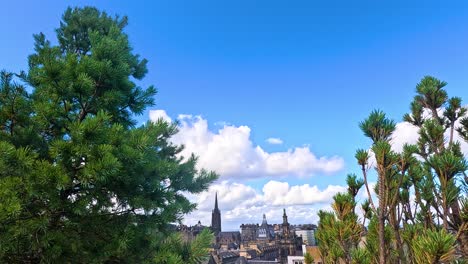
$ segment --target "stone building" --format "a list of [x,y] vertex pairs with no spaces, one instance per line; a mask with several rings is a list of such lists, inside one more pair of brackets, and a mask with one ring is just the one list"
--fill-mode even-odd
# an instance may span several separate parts
[[213,260],[217,259],[217,263],[236,263],[241,260],[245,263],[261,263],[265,262],[272,263],[286,263],[289,256],[293,256],[301,252],[301,244],[302,239],[296,236],[291,225],[289,224],[285,208],[283,211],[283,220],[281,224],[274,225],[268,224],[265,213],[261,224],[242,224],[240,227],[241,232],[236,231],[230,232],[223,232],[221,225],[221,212],[218,206],[217,193],[215,197],[214,209],[212,210],[211,229],[214,233],[217,241],[214,243]]
[[181,225],[176,228],[176,231],[178,231],[181,233],[182,237],[185,241],[191,241],[204,229],[209,227],[202,225],[200,221],[198,221],[198,222],[196,225],[192,226]]
[[286,210],[284,208],[283,212],[283,216],[282,231],[281,237],[280,237],[276,240],[278,245],[280,246],[280,255],[279,257],[281,261],[281,263],[287,263],[287,260],[288,256],[295,256],[296,254],[296,250],[298,246],[298,240],[295,235],[290,229],[290,225],[287,218]]
[[257,234],[257,240],[262,241],[272,241],[274,238],[274,234],[273,227],[270,225],[268,225],[265,214],[263,214],[263,217],[262,224],[259,226]]
[[273,241],[275,237],[275,233],[272,225],[268,224],[265,214],[263,216],[262,225],[256,224],[243,224],[240,226],[242,239],[242,243],[246,246],[250,243],[264,243]]
[[217,243],[221,249],[230,250],[236,250],[240,248],[241,240],[241,235],[239,231],[234,231],[230,232],[220,232],[216,238],[217,239]]
[[259,224],[242,224],[240,227],[241,230],[242,244],[247,245],[248,243],[252,241],[256,241],[257,235],[258,237],[258,232]]
[[239,249],[241,242],[241,235],[239,231],[225,232],[222,231],[221,222],[221,212],[218,206],[217,192],[215,198],[214,208],[212,211],[211,229],[215,236],[216,242],[215,248],[225,250],[235,250]]

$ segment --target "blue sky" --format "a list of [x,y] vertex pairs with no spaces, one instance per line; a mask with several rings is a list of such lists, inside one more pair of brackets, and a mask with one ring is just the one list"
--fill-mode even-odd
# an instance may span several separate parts
[[[126,29],[135,51],[149,60],[149,73],[140,85],[154,84],[159,90],[156,109],[163,109],[173,120],[179,114],[200,115],[208,124],[210,130],[214,133],[223,126],[215,125],[224,122],[235,127],[246,126],[250,128],[250,141],[268,153],[282,152],[306,145],[317,157],[339,156],[344,160],[344,167],[330,175],[318,172],[310,177],[254,177],[236,181],[229,177],[230,182],[240,182],[260,192],[267,182],[276,180],[295,185],[311,184],[323,189],[330,185],[344,185],[346,172],[360,172],[353,159],[356,148],[366,148],[369,143],[358,128],[358,122],[364,119],[372,109],[380,108],[398,122],[407,110],[417,83],[424,75],[433,75],[448,82],[448,94],[468,98],[468,2],[416,1],[302,1],[253,1],[249,0],[227,1],[137,1],[58,1],[5,1],[0,10],[0,68],[15,71],[27,69],[27,57],[33,50],[32,33],[44,32],[50,40],[56,40],[53,29],[58,26],[60,17],[67,6],[93,5],[112,14],[128,15],[130,24]],[[271,137],[280,138],[284,143],[280,145],[269,145],[265,140]],[[143,122],[149,119],[148,113],[138,119]]]

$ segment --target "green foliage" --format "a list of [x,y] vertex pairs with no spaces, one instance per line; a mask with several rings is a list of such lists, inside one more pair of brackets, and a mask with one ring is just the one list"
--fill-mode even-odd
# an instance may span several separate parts
[[351,253],[351,257],[352,259],[351,264],[370,264],[372,263],[371,256],[368,250],[364,248],[354,248]]
[[367,166],[369,158],[369,152],[363,149],[358,149],[356,152],[355,157],[358,162],[359,165],[363,167]]
[[158,252],[153,259],[153,263],[158,264],[194,264],[201,263],[207,260],[209,256],[209,248],[214,238],[213,234],[208,229],[204,229],[192,242],[183,241],[180,234],[174,233],[167,237],[159,247]]
[[[373,216],[371,219],[367,228],[368,229],[367,234],[365,238],[365,248],[368,252],[371,259],[371,263],[379,263],[379,235],[378,220],[376,216]],[[384,237],[385,245],[387,245],[384,252],[386,259],[388,263],[395,263],[397,259],[397,253],[395,248],[393,247],[391,242],[393,238],[392,228],[388,225],[385,226]]]
[[319,211],[319,217],[320,219],[316,236],[321,254],[326,263],[334,263],[338,261],[344,261],[349,263],[351,256],[351,251],[356,248],[361,237],[362,227],[358,222],[358,218],[354,211],[355,204],[353,197],[347,193],[339,193],[333,197],[334,203],[332,204],[333,212]]
[[444,81],[439,80],[431,76],[425,76],[421,81],[421,82],[417,84],[416,89],[417,94],[413,100],[417,102],[421,105],[427,108],[433,109],[437,109],[441,107],[446,101],[448,97],[446,92],[443,88],[448,84]]
[[348,174],[347,177],[346,181],[348,186],[348,192],[353,198],[356,197],[356,196],[361,188],[364,184],[364,180],[362,179],[358,179],[356,175],[354,174]]
[[311,254],[307,252],[307,253],[304,254],[304,263],[307,264],[313,264],[314,260],[314,259]]
[[[182,193],[201,193],[217,177],[215,173],[196,169],[196,157],[179,157],[183,147],[174,145],[169,141],[177,132],[177,127],[162,120],[136,127],[133,117],[143,112],[146,107],[153,105],[156,91],[153,87],[141,88],[135,82],[146,75],[146,61],[134,53],[123,30],[127,23],[127,18],[112,17],[94,7],[67,9],[57,30],[58,45],[52,45],[42,33],[35,36],[35,52],[29,58],[29,72],[20,74],[21,84],[9,73],[1,72],[0,108],[0,263],[145,263],[156,258],[162,239],[169,231],[169,223],[175,223],[196,207]],[[194,263],[206,254],[204,241],[196,241],[190,247],[190,255]],[[200,239],[212,240],[205,233]],[[28,93],[24,85],[29,85],[32,91]],[[178,261],[176,253],[171,259]]]
[[403,121],[407,122],[419,127],[423,124],[424,121],[423,114],[424,109],[420,102],[416,101],[414,101],[410,103],[411,114],[405,114],[403,117]]
[[463,107],[462,106],[462,99],[459,97],[451,97],[447,102],[447,107],[446,107],[444,112],[444,116],[447,120],[446,121],[446,128],[450,128],[451,127],[453,121],[454,122],[466,115],[467,109]]
[[362,211],[364,212],[364,216],[365,218],[370,220],[373,215],[373,213],[371,209],[369,200],[367,198],[361,205]]
[[365,135],[371,139],[375,143],[381,141],[387,141],[390,139],[391,135],[395,129],[395,121],[391,120],[386,117],[385,113],[379,110],[374,110],[369,116],[369,117],[360,123],[359,126]]
[[415,257],[416,263],[421,264],[428,264],[446,262],[450,261],[454,259],[455,247],[455,237],[442,229],[434,231],[432,230],[424,230],[415,237],[411,244]]

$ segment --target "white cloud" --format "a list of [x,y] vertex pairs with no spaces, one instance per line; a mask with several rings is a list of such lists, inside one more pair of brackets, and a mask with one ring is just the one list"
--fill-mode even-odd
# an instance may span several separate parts
[[216,191],[218,194],[218,201],[222,216],[222,222],[223,230],[237,230],[242,223],[261,223],[262,215],[265,214],[270,223],[281,223],[282,219],[283,208],[286,208],[288,216],[289,222],[294,224],[311,223],[317,223],[318,219],[317,212],[322,209],[330,210],[330,205],[332,201],[332,197],[337,193],[346,191],[346,187],[330,185],[322,190],[315,186],[311,186],[308,184],[291,186],[286,182],[270,181],[265,184],[262,191],[258,191],[247,185],[240,183],[234,183],[227,180],[211,185],[209,190],[197,195],[188,195],[189,199],[198,204],[197,210],[186,216],[184,223],[191,225],[196,224],[199,220],[205,225],[210,225],[211,221],[211,211],[214,206],[214,198]]
[[[340,157],[336,156],[328,157],[318,157],[311,151],[309,147],[298,147],[282,152],[267,152],[250,140],[251,130],[248,126],[237,126],[225,124],[216,131],[212,131],[208,128],[208,124],[207,120],[199,116],[183,115],[179,115],[179,133],[175,135],[172,139],[175,144],[183,144],[185,148],[180,155],[188,157],[193,153],[199,156],[198,167],[216,171],[223,178],[247,178],[277,176],[294,176],[305,177],[320,173],[331,174],[341,170],[344,166],[344,160]],[[156,110],[150,112],[151,121],[158,117],[168,118],[164,110]]]
[[[179,114],[178,117],[178,119],[181,119],[179,120],[184,119],[190,119],[194,117],[192,115],[184,114]],[[159,111],[164,111],[162,110],[161,110]]]
[[154,122],[161,118],[162,119],[168,122],[172,122],[172,120],[167,114],[164,110],[150,110],[149,112],[149,116],[150,120]]
[[407,122],[401,122],[396,124],[396,128],[393,134],[392,135],[391,146],[392,144],[392,149],[397,152],[401,152],[405,143],[412,144],[416,144],[418,140],[419,136],[419,128]]
[[266,141],[267,143],[275,145],[279,145],[283,144],[283,141],[279,138],[268,138]]
[[287,182],[269,181],[263,188],[264,198],[269,201],[273,205],[303,205],[321,203],[326,203],[330,202],[332,197],[339,192],[346,192],[347,188],[342,186],[330,185],[324,190],[319,190],[317,186],[310,186],[309,184],[290,186]]

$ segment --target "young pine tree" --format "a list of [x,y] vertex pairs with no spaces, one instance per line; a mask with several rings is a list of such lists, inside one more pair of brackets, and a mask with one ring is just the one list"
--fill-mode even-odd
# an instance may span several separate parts
[[[333,197],[332,212],[319,211],[319,221],[317,235],[320,252],[325,263],[344,263],[351,264],[353,252],[357,249],[363,230],[363,229],[358,220],[358,216],[355,212],[355,208],[356,204],[355,199],[355,195],[348,193],[338,193]],[[362,180],[356,180],[355,175],[348,175],[348,182],[353,184],[349,188],[353,190],[353,187],[362,186]],[[359,189],[360,187],[356,190],[356,194]],[[352,183],[359,183],[356,185]]]

